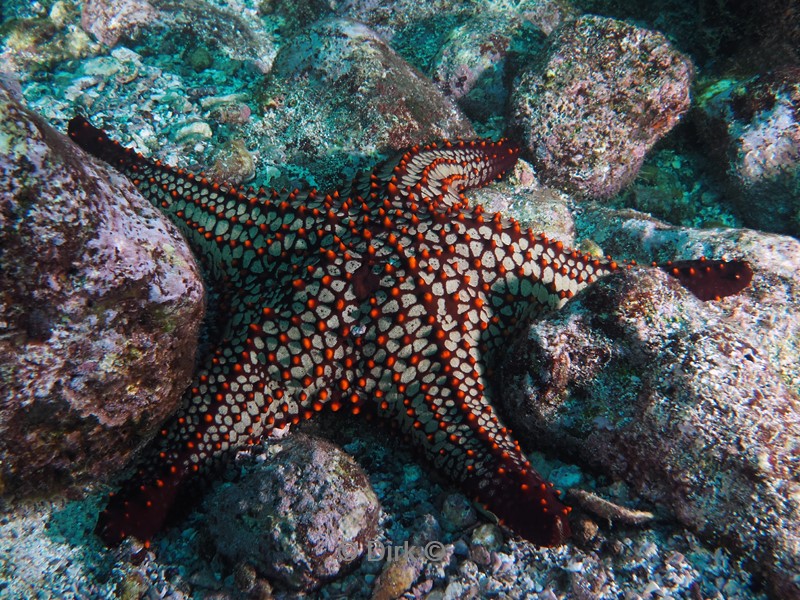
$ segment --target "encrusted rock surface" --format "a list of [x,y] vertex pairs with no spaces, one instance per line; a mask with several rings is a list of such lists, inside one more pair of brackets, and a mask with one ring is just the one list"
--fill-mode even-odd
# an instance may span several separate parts
[[109,477],[126,463],[134,449],[174,410],[191,374],[196,336],[203,311],[203,288],[194,259],[177,231],[122,176],[102,166],[18,102],[13,92],[0,82],[0,280],[0,476],[0,490],[9,497],[46,494]]
[[145,0],[86,0],[81,7],[81,25],[86,32],[92,34],[97,40],[110,47],[114,47],[122,36],[134,34],[140,27],[152,23],[156,18],[158,13],[149,1]]
[[[208,47],[219,48],[231,59],[248,62],[263,73],[268,71],[275,54],[275,49],[268,36],[262,29],[254,11],[240,6],[236,10],[203,0],[193,0],[189,2],[176,2],[172,0],[88,0],[82,5],[81,22],[82,28],[104,44],[113,48],[123,37],[138,37],[148,28],[157,44],[171,43],[169,39],[184,35],[188,28],[191,32],[191,43],[196,51],[208,55]],[[186,57],[191,61],[191,54]]]
[[467,99],[477,109],[484,111],[505,101],[505,88],[503,78],[505,71],[505,60],[514,37],[519,31],[522,22],[505,13],[499,12],[478,15],[452,31],[438,53],[431,76],[447,96],[457,100]]
[[430,75],[447,96],[456,100],[461,108],[472,118],[481,122],[500,117],[505,111],[512,74],[518,69],[534,60],[545,43],[545,39],[560,23],[575,15],[575,9],[565,2],[545,0],[519,3],[512,7],[487,7],[451,30],[441,44],[431,66]]
[[266,455],[244,464],[244,473],[238,481],[220,485],[206,500],[208,529],[219,554],[233,562],[246,562],[263,574],[293,589],[312,590],[354,564],[366,551],[368,542],[376,537],[380,506],[365,474],[353,459],[329,442],[300,434],[296,434],[268,446]]
[[675,125],[690,106],[689,90],[693,69],[690,59],[676,50],[661,33],[635,27],[625,22],[603,17],[585,16],[560,26],[551,36],[548,49],[543,58],[521,74],[513,92],[512,103],[512,125],[522,139],[530,157],[545,182],[578,195],[596,198],[610,197],[631,182],[636,175],[648,150]]
[[[372,29],[352,21],[335,19],[320,22],[296,37],[280,51],[262,93],[263,103],[273,107],[266,109],[261,127],[265,135],[265,146],[260,150],[278,165],[286,162],[307,165],[316,186],[323,188],[342,183],[373,162],[375,153],[397,151],[415,144],[441,139],[475,136],[472,126],[452,101],[446,98],[438,88],[399,56]],[[328,152],[320,154],[319,147],[329,148]],[[280,147],[272,147],[276,140],[280,140]]]
[[716,162],[722,178],[727,180],[731,198],[747,225],[772,232],[800,235],[800,66],[781,68],[769,73],[742,80],[724,79],[708,84],[704,93],[699,96],[695,122],[698,126],[701,139]]
[[378,31],[383,38],[390,42],[400,32],[407,28],[424,23],[446,18],[450,20],[468,15],[474,7],[470,7],[469,3],[455,2],[448,0],[430,0],[423,2],[416,0],[396,0],[390,3],[380,0],[348,0],[340,3],[336,11],[338,15],[363,23]]
[[101,51],[100,44],[94,43],[80,27],[77,8],[69,2],[60,1],[53,3],[48,12],[40,5],[41,12],[37,17],[21,18],[12,18],[4,13],[0,13],[0,20],[7,19],[0,23],[0,64],[2,69],[18,73],[43,72],[66,60],[78,60],[95,54]]

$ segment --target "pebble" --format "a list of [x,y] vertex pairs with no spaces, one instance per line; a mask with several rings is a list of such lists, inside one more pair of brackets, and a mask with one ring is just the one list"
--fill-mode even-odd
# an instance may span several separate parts
[[197,121],[182,126],[174,132],[173,138],[177,142],[186,142],[193,141],[198,138],[210,139],[213,135],[210,125],[208,123],[201,121]]

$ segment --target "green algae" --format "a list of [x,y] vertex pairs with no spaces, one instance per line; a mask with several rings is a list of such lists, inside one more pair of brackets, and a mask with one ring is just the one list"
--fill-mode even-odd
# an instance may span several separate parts
[[633,183],[610,200],[608,205],[618,208],[629,208],[648,213],[671,224],[695,228],[726,227],[741,227],[741,220],[727,203],[716,181],[710,174],[711,168],[706,159],[694,150],[683,149],[682,139],[673,137],[660,148],[650,153]]

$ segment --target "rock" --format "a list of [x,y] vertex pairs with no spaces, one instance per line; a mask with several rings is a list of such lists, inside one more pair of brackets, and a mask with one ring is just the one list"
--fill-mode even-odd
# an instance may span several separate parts
[[198,46],[188,52],[187,58],[190,66],[197,72],[201,72],[212,67],[213,63],[213,56],[205,46]]
[[379,504],[366,476],[354,460],[331,443],[298,433],[268,447],[269,461],[249,460],[243,464],[244,473],[238,481],[218,486],[205,501],[208,530],[219,554],[234,563],[244,562],[250,564],[261,574],[294,589],[311,591],[353,564],[364,554],[368,544],[377,534]]
[[769,349],[768,357],[792,388],[800,390],[800,365],[794,348],[800,335],[800,326],[793,318],[797,295],[798,264],[800,248],[797,241],[791,238],[744,229],[691,229],[670,226],[635,211],[618,211],[586,205],[577,219],[577,227],[582,234],[596,240],[607,252],[615,256],[632,258],[642,264],[694,257],[704,255],[710,258],[744,257],[761,270],[759,275],[744,294],[735,297],[737,301],[746,303],[748,310],[737,315],[745,320],[744,330],[757,329],[763,346]]
[[3,250],[0,256],[0,365],[0,484],[7,496],[44,495],[108,478],[128,462],[134,450],[155,433],[162,421],[174,411],[191,375],[197,334],[203,312],[203,287],[195,261],[179,233],[120,175],[95,161],[22,105],[0,83],[0,236]]
[[157,32],[160,38],[158,43],[168,45],[162,50],[166,55],[175,42],[174,37],[183,35],[186,30],[192,31],[194,44],[204,46],[213,52],[220,52],[231,60],[245,63],[256,72],[263,73],[269,72],[276,53],[276,48],[272,41],[270,33],[264,28],[254,8],[233,7],[224,3],[221,5],[203,0],[194,0],[190,2],[175,2],[171,0],[151,0],[160,12],[158,26],[164,29]]
[[563,22],[580,14],[579,9],[569,0],[525,0],[516,3],[512,10],[520,18],[548,36]]
[[690,105],[689,90],[693,69],[690,59],[676,51],[661,33],[638,28],[610,18],[585,16],[560,26],[551,36],[549,47],[542,60],[521,74],[512,95],[512,125],[522,140],[535,167],[545,182],[570,192],[593,198],[611,197],[634,179],[648,150],[676,124]]
[[599,527],[595,521],[585,516],[579,518],[571,524],[573,528],[573,539],[576,545],[582,548],[589,548],[597,539],[599,531]]
[[445,528],[449,531],[461,531],[473,525],[477,520],[475,511],[470,501],[461,494],[455,493],[447,496],[443,503],[442,512],[445,522]]
[[414,546],[404,553],[387,562],[373,589],[371,600],[392,600],[401,596],[408,591],[421,574],[425,562],[423,552],[420,547]]
[[341,17],[364,24],[377,31],[386,40],[391,41],[405,30],[427,24],[429,29],[436,29],[436,20],[449,22],[458,17],[463,18],[467,15],[471,14],[472,10],[468,3],[456,2],[449,0],[430,0],[422,3],[417,0],[397,0],[389,4],[373,0],[348,0],[337,5],[336,14]]
[[[438,542],[442,536],[442,528],[437,518],[433,514],[426,513],[413,524],[415,528],[408,540],[411,545],[424,546],[431,542]],[[460,496],[460,494],[454,494],[451,496]],[[458,511],[457,507],[454,511]]]
[[11,13],[2,15],[5,19],[0,26],[0,63],[3,69],[16,73],[21,79],[26,79],[30,74],[50,70],[60,63],[71,60],[76,60],[102,52],[102,47],[96,43],[80,28],[77,9],[70,3],[57,1],[51,5],[49,14],[26,18],[12,18]]
[[237,589],[243,592],[247,592],[255,586],[258,579],[256,569],[247,563],[240,563],[235,566],[233,576]]
[[[472,126],[455,105],[434,85],[389,48],[374,31],[358,23],[344,20],[324,20],[300,34],[280,50],[262,94],[262,106],[267,106],[262,125],[264,137],[259,149],[277,166],[285,169],[285,163],[304,165],[315,186],[325,189],[349,180],[361,169],[373,164],[376,153],[397,151],[413,145],[437,139],[475,136]],[[318,148],[336,147],[338,152],[320,153]]]
[[192,49],[186,59],[194,68],[198,65],[209,65],[213,58],[210,54],[205,57],[198,55],[192,58],[191,53],[202,47],[217,49],[233,60],[248,62],[264,74],[268,71],[275,53],[274,47],[256,17],[256,11],[252,9],[237,13],[203,0],[182,3],[169,0],[89,0],[83,6],[81,20],[82,28],[104,44],[114,47],[122,37],[134,38],[148,34],[148,51],[157,55],[160,46],[166,43],[174,50],[176,36],[181,36],[188,28],[192,33],[190,45]]
[[324,0],[260,0],[257,4],[259,14],[268,16],[276,21],[279,27],[278,31],[283,35],[290,37],[296,32],[305,28],[310,24],[332,14],[339,3],[331,3]]
[[475,545],[470,548],[469,557],[475,564],[485,568],[491,563],[492,559],[491,554],[484,546],[479,545]]
[[241,139],[232,139],[218,150],[218,155],[213,165],[208,172],[209,176],[217,180],[232,183],[238,185],[253,178],[255,171],[255,160],[252,153],[246,147],[245,142]]
[[564,3],[545,1],[518,6],[513,10],[484,10],[453,29],[445,40],[434,59],[431,71],[432,78],[447,96],[457,101],[460,107],[472,118],[483,121],[503,113],[508,100],[508,83],[515,67],[530,61],[543,47],[545,36],[574,11]]
[[503,542],[503,535],[500,529],[495,524],[484,523],[476,528],[473,532],[471,542],[472,547],[480,546],[485,548],[489,551],[494,551],[499,549]]
[[[447,96],[457,101],[460,107],[470,116],[481,121],[486,121],[494,115],[502,114],[508,99],[507,80],[507,60],[514,38],[522,34],[523,23],[505,12],[486,12],[478,15],[454,29],[447,38],[434,61],[432,78]],[[539,39],[545,37],[539,31]]]
[[147,594],[148,588],[148,583],[142,574],[137,572],[134,572],[127,575],[122,581],[119,587],[119,600],[141,600]]
[[209,124],[202,121],[186,123],[176,130],[173,136],[176,142],[189,144],[201,139],[209,139],[213,137],[213,133]]
[[223,123],[228,125],[237,126],[246,124],[249,120],[251,116],[251,110],[247,104],[241,103],[227,103],[219,106],[214,109],[211,114],[219,123]]
[[81,11],[81,25],[86,32],[91,34],[100,42],[110,47],[115,46],[121,37],[134,35],[142,26],[153,22],[157,17],[158,13],[148,0],[87,0],[83,5]]
[[629,483],[642,496],[671,510],[682,524],[708,540],[721,542],[763,573],[777,597],[796,597],[800,592],[795,576],[800,569],[800,508],[796,500],[800,487],[797,442],[800,437],[799,363],[800,242],[749,231],[696,231],[676,228],[643,219],[606,232],[622,246],[632,237],[656,256],[671,246],[675,259],[703,253],[713,258],[732,246],[753,265],[755,276],[750,288],[719,303],[702,303],[659,269],[637,268],[610,276],[581,292],[560,311],[534,324],[512,345],[502,371],[503,399],[509,414],[515,415],[515,433],[529,440],[547,439],[592,466]]
[[747,225],[772,232],[800,235],[800,67],[788,67],[743,80],[723,79],[710,83],[699,97],[695,121],[699,130],[701,139],[715,160],[722,179],[727,181],[731,198]]

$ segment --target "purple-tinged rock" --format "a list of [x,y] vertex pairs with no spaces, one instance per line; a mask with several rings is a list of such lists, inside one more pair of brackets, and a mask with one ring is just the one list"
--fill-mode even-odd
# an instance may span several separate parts
[[83,6],[81,18],[82,27],[103,43],[113,48],[122,37],[136,37],[143,31],[156,32],[160,29],[161,36],[154,36],[150,43],[158,43],[158,37],[171,38],[184,35],[187,30],[192,32],[194,44],[219,49],[231,59],[249,62],[263,73],[268,71],[275,53],[273,45],[257,19],[255,10],[239,8],[239,13],[204,0],[193,0],[189,2],[174,2],[170,0],[88,0]]
[[81,25],[86,32],[92,34],[97,40],[110,47],[115,46],[121,37],[133,35],[144,25],[150,24],[156,19],[158,12],[148,0],[87,0],[82,4],[81,15]]
[[603,17],[587,16],[565,23],[554,32],[543,59],[520,75],[512,95],[512,125],[522,139],[531,160],[545,182],[570,192],[593,198],[611,197],[634,179],[649,149],[674,126],[690,106],[689,92],[693,69],[690,59],[676,50],[661,33],[635,27],[625,22]]
[[262,104],[266,109],[261,126],[264,134],[261,153],[281,168],[287,163],[305,165],[318,187],[325,188],[349,178],[373,162],[375,153],[396,151],[418,144],[440,139],[475,136],[472,126],[460,111],[436,86],[397,55],[374,31],[359,23],[343,20],[326,20],[318,23],[296,37],[280,50],[262,94]]
[[699,95],[695,121],[701,133],[701,138],[715,160],[723,178],[727,181],[731,199],[748,225],[772,232],[800,235],[800,67],[788,67],[741,81],[722,80],[708,86],[705,92]]
[[376,537],[380,505],[364,472],[351,457],[329,442],[301,434],[295,434],[267,447],[267,457],[247,458],[243,465],[243,474],[236,482],[219,485],[205,501],[209,533],[219,554],[234,563],[247,562],[260,573],[293,589],[311,591],[350,567],[363,556],[369,542]]
[[162,421],[174,411],[191,374],[197,333],[203,311],[203,288],[195,261],[178,231],[135,191],[127,179],[97,162],[23,106],[0,83],[0,329],[0,486],[8,497],[40,496],[108,478],[126,464],[136,448],[154,434]]
[[668,253],[677,258],[725,253],[750,259],[755,273],[751,287],[720,302],[701,302],[659,269],[636,268],[615,274],[584,290],[558,312],[533,324],[523,337],[513,344],[502,374],[506,410],[514,416],[515,433],[529,440],[548,440],[600,470],[628,482],[643,497],[668,509],[688,528],[746,558],[752,568],[763,573],[777,597],[797,597],[800,592],[795,576],[800,570],[800,401],[798,397],[800,348],[800,244],[794,239],[741,230],[698,231],[669,227],[649,219],[625,221],[615,231],[612,211],[597,209],[586,218],[606,222],[607,239],[596,236],[609,252],[634,242],[656,256]]

